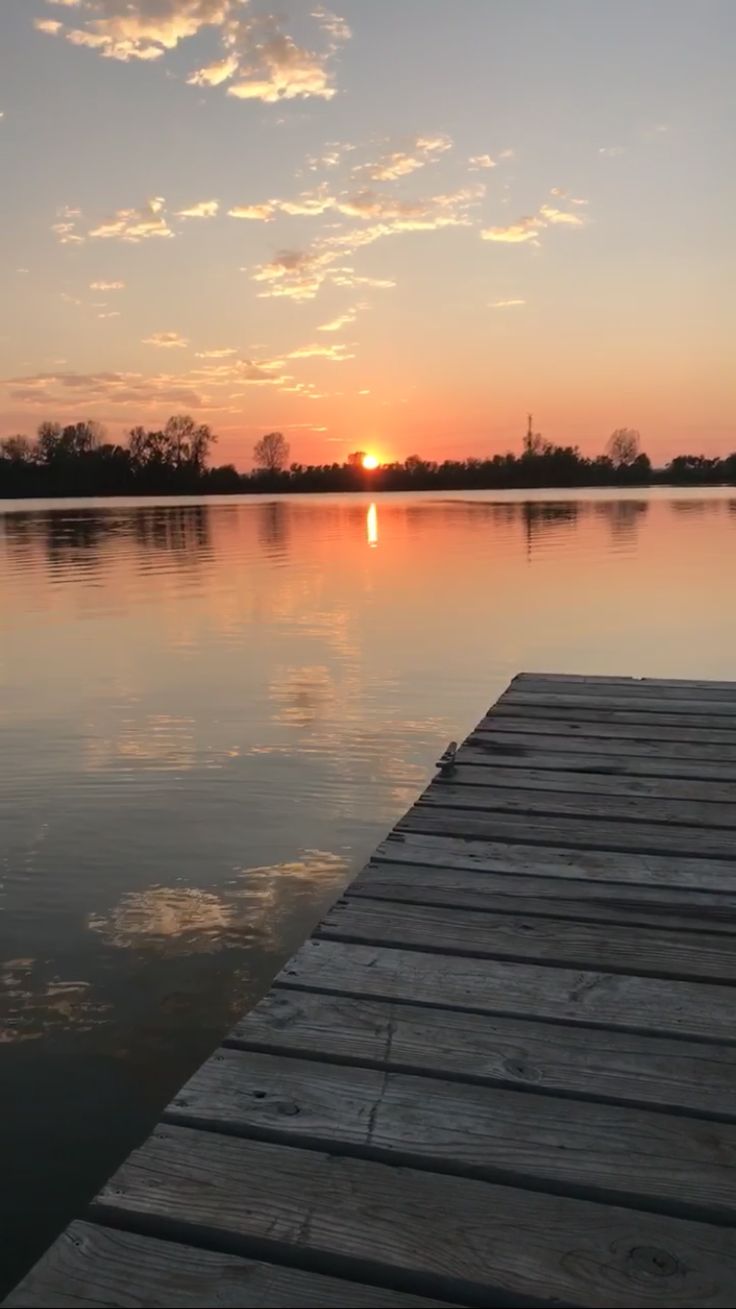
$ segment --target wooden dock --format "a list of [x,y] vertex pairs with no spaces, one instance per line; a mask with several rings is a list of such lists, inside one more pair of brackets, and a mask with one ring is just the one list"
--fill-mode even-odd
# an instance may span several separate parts
[[736,682],[665,681],[521,674],[459,750],[451,774],[434,780],[257,1005],[167,1107],[160,1124],[5,1302],[10,1306],[409,1306],[413,1305],[734,1306],[736,1291]]

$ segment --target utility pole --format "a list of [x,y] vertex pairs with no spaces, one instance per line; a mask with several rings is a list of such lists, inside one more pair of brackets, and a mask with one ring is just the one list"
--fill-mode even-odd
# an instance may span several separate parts
[[528,426],[525,438],[525,452],[531,454],[533,447],[533,414],[528,414]]

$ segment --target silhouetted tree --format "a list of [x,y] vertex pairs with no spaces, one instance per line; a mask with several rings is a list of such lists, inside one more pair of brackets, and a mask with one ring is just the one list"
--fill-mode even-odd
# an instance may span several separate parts
[[289,459],[290,445],[281,432],[273,432],[265,435],[256,442],[253,451],[253,457],[256,465],[261,471],[271,474],[277,473],[284,469]]
[[355,469],[362,469],[364,460],[367,452],[360,450],[348,454],[347,463],[348,467]]
[[620,428],[613,432],[607,443],[607,453],[616,468],[632,466],[640,453],[640,434],[636,429],[628,428]]
[[47,463],[76,459],[84,455],[90,454],[100,443],[104,435],[103,427],[92,419],[61,427],[57,422],[42,422],[38,430],[38,448],[41,459]]
[[13,463],[31,463],[35,454],[33,444],[29,438],[21,434],[3,438],[0,442],[0,458],[5,459]]

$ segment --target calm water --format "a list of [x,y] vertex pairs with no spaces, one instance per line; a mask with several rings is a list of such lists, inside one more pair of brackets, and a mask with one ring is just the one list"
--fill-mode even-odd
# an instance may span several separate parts
[[0,1009],[0,1192],[5,1280],[11,1282],[145,1131],[173,1091],[259,993],[380,838],[414,799],[447,741],[464,735],[518,669],[736,678],[736,607],[733,603],[736,491],[516,496],[355,497],[199,502],[0,503],[0,874],[2,957]]

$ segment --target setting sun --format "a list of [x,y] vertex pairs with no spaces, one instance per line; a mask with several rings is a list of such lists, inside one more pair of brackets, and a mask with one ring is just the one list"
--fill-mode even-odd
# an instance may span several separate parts
[[364,454],[362,461],[362,465],[365,470],[375,470],[379,465],[379,461],[376,455],[372,454]]

